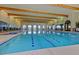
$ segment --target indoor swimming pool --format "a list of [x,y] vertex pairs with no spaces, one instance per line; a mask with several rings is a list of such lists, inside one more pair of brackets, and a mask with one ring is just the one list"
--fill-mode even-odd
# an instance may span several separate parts
[[28,34],[25,32],[21,33],[20,35],[16,36],[1,44],[0,45],[0,54],[7,54],[19,52],[29,51],[42,49],[49,48],[53,48],[60,47],[63,46],[61,47],[66,46],[72,45],[79,44],[79,34],[78,33],[66,32],[55,32],[41,33],[34,33]]

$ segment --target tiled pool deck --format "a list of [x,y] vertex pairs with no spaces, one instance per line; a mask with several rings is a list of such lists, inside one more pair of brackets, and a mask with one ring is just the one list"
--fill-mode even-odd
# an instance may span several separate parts
[[0,44],[12,38],[13,37],[14,37],[20,34],[20,33],[16,34],[11,35],[13,34],[4,35],[0,35]]

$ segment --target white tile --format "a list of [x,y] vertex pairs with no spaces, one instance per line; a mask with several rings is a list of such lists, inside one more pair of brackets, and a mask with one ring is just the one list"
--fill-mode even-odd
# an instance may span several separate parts
[[49,50],[55,55],[79,55],[79,45],[74,45],[70,46],[67,46],[54,48],[50,48]]

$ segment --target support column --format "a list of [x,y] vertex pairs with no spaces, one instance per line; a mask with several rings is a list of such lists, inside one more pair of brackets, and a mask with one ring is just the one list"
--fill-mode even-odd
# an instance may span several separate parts
[[67,17],[64,17],[64,24],[63,22],[64,26],[63,32],[64,31],[66,30],[66,23],[65,25],[66,20],[71,20]]

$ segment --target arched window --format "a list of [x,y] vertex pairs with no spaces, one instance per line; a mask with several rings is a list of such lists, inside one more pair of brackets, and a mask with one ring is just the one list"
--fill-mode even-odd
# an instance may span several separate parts
[[71,21],[70,20],[66,20],[65,23],[65,29],[66,31],[70,31],[71,25]]

